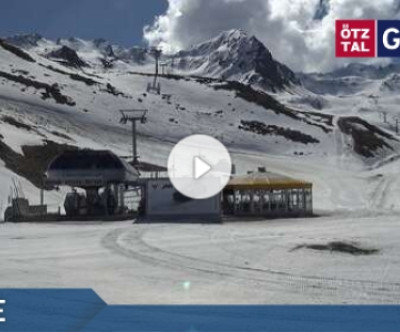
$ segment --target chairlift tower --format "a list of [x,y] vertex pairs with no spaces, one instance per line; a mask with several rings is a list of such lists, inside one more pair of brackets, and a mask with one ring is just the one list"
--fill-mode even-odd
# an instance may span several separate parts
[[168,70],[168,64],[166,63],[161,63],[160,66],[162,70],[162,75],[164,75],[168,74],[167,68]]
[[399,117],[395,117],[394,119],[395,123],[395,127],[396,133],[398,136],[400,133],[400,119]]
[[162,54],[162,50],[156,48],[152,48],[154,49],[151,49],[150,54],[154,56],[155,60],[155,73],[153,83],[149,83],[147,87],[147,92],[156,92],[157,94],[161,94],[161,85],[159,81],[158,83],[159,69],[159,62]]
[[175,69],[175,67],[176,63],[175,65],[176,56],[174,56],[176,55],[172,56],[171,65],[170,63],[171,71]]
[[132,127],[132,136],[133,158],[133,166],[139,165],[138,164],[140,156],[138,155],[137,146],[137,122],[139,122],[143,124],[147,123],[147,110],[122,110],[120,111],[122,116],[120,122],[122,124],[126,124],[131,121]]

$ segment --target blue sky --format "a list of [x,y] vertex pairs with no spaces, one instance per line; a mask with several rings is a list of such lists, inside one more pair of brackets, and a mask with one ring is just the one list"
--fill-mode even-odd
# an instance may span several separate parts
[[19,33],[38,33],[53,40],[59,37],[78,37],[86,39],[103,38],[127,46],[142,43],[143,35],[142,31],[144,26],[153,22],[155,16],[164,13],[167,7],[167,0],[110,0],[1,0],[0,5],[0,36],[7,36]]

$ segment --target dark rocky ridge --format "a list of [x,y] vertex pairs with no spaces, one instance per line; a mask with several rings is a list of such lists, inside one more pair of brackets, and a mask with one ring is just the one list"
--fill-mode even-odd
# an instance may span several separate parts
[[36,62],[30,55],[19,48],[9,43],[2,39],[0,39],[0,47],[1,47],[9,52],[13,53],[13,54],[22,59],[26,61],[34,63]]
[[57,50],[51,52],[47,54],[47,57],[60,60],[65,65],[76,68],[88,67],[88,64],[80,58],[76,51],[66,46],[63,46]]

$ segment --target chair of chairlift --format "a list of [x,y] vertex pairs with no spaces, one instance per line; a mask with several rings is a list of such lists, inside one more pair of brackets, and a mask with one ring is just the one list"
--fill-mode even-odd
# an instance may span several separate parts
[[149,93],[154,92],[158,94],[159,95],[161,95],[161,84],[158,82],[155,86],[151,83],[148,83],[147,88],[147,92]]

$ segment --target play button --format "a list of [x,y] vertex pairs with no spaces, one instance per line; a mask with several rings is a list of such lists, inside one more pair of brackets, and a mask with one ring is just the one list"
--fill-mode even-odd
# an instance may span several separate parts
[[194,160],[194,179],[197,180],[201,178],[207,174],[212,170],[212,167],[207,163],[199,157],[195,157]]
[[217,140],[211,137],[202,135],[195,135],[187,138],[178,143],[173,149],[169,157],[168,164],[168,170],[171,181],[175,188],[182,194],[193,199],[206,199],[215,196],[220,193],[230,180],[232,167],[231,157],[225,146]]

